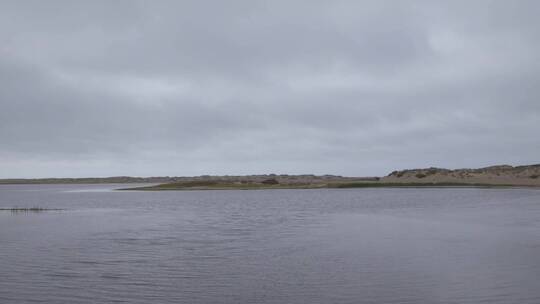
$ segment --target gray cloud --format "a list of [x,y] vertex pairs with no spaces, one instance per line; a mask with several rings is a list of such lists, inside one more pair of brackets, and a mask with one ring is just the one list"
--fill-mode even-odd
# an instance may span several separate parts
[[270,1],[3,1],[0,5],[0,177],[238,174],[263,173],[328,173],[348,175],[382,175],[394,169],[424,166],[463,167],[503,163],[518,164],[539,163],[540,141],[537,134],[540,124],[540,24],[536,15],[540,6],[537,1],[498,1]]

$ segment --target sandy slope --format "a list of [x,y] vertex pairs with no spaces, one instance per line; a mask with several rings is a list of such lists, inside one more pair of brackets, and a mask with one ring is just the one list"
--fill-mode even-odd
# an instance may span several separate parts
[[397,183],[459,183],[507,185],[540,186],[540,165],[519,166],[515,167],[506,165],[495,166],[477,169],[462,169],[452,170],[437,168],[415,169],[409,170],[395,171],[387,176],[382,178],[380,182]]

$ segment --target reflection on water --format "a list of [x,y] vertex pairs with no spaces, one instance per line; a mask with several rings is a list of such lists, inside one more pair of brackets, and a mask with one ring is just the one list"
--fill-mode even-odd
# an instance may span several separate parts
[[65,209],[61,212],[27,212],[36,216],[11,216],[10,211],[0,212],[0,303],[109,303],[114,302],[141,303],[476,303],[540,303],[540,287],[540,191],[528,189],[388,189],[152,192],[110,191],[102,185],[34,185],[30,186],[0,186],[0,209],[21,208]]

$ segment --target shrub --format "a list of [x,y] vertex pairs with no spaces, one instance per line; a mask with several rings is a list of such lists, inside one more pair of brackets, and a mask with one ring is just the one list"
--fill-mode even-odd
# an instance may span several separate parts
[[272,178],[264,180],[260,183],[268,185],[272,185],[279,184],[279,183],[275,178]]
[[420,178],[425,178],[427,175],[423,173],[418,173],[415,175],[416,177],[422,179]]
[[427,171],[427,175],[433,175],[437,173],[437,169],[435,168],[431,168]]

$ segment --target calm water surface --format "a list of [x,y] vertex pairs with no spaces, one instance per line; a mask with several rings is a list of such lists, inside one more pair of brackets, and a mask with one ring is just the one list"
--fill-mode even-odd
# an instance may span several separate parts
[[33,207],[61,208],[66,210],[35,213],[14,213],[0,210],[0,303],[332,303],[540,303],[540,190],[523,189],[371,189],[150,192],[111,191],[123,185],[0,185],[0,208]]

